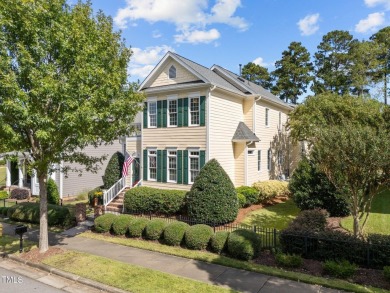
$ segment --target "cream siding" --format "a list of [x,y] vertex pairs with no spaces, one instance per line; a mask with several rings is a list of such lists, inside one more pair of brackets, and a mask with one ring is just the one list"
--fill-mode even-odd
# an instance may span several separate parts
[[236,187],[245,185],[245,155],[246,143],[242,142],[238,143],[234,143],[234,149],[235,169],[235,178],[234,183]]
[[253,132],[253,112],[254,106],[253,108],[254,98],[250,97],[249,97],[244,100],[243,101],[242,105],[243,111],[244,121],[243,121]]
[[[150,87],[154,87],[168,85],[183,83],[199,80],[199,78],[194,75],[182,66],[176,62],[172,61],[173,62],[168,63],[168,65],[163,68],[161,72],[158,76],[153,82]],[[174,79],[169,79],[169,74],[168,76],[169,68],[173,65],[174,65],[176,69],[176,78]]]
[[170,147],[176,147],[179,149],[185,149],[189,147],[198,147],[204,151],[206,147],[206,126],[201,126],[203,127],[197,126],[199,127],[185,127],[165,128],[143,129],[143,149],[150,147],[157,147],[157,149],[164,149]]
[[166,189],[183,190],[188,191],[190,190],[192,185],[178,184],[172,183],[168,183],[152,181],[142,181],[142,186],[146,186],[156,188],[162,189]]
[[210,159],[216,158],[234,183],[236,175],[235,169],[234,150],[234,143],[231,141],[235,132],[239,122],[243,120],[242,100],[215,90],[212,93],[210,100],[210,123],[209,127],[210,135]]

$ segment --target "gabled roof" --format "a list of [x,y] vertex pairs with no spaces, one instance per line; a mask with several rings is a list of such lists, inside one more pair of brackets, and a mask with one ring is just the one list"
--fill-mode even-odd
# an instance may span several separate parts
[[248,142],[250,141],[255,142],[259,142],[260,140],[249,128],[244,122],[239,122],[238,126],[232,139],[233,142]]

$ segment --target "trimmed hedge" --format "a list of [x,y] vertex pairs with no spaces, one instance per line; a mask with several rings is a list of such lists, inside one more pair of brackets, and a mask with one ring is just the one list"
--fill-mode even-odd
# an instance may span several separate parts
[[237,193],[237,197],[240,209],[241,208],[246,207],[246,197],[241,193]]
[[236,188],[236,192],[244,195],[246,200],[244,207],[246,207],[250,206],[259,202],[259,193],[255,188],[247,186],[243,186]]
[[163,235],[164,242],[168,245],[175,246],[180,246],[183,241],[185,233],[189,226],[187,223],[176,221],[178,222],[173,222],[166,226],[164,230]]
[[128,233],[129,237],[137,238],[142,237],[142,236],[147,225],[149,221],[148,219],[144,218],[134,218],[130,223],[128,229]]
[[203,167],[196,178],[187,197],[188,211],[188,215],[197,223],[206,223],[221,224],[231,222],[236,219],[238,212],[238,204],[237,193],[231,180],[228,175],[216,159],[211,159]]
[[161,214],[170,215],[175,214],[183,210],[185,206],[186,191],[174,190],[164,190],[155,188],[147,187],[136,187],[138,188],[133,188],[126,192],[124,202],[125,209],[128,211],[133,211],[145,213],[157,213]]
[[283,181],[273,180],[269,180],[267,181],[260,181],[253,184],[252,187],[258,191],[258,202],[261,203],[268,201],[276,197],[277,196],[288,196],[289,194],[288,183]]
[[47,182],[47,200],[49,204],[58,205],[59,205],[60,201],[60,196],[58,190],[57,184],[55,182],[52,178],[49,178]]
[[261,237],[254,232],[249,230],[239,229],[231,232],[228,238],[227,245],[228,252],[232,257],[244,260],[250,260],[258,256],[260,252],[261,246]]
[[7,207],[0,207],[0,215],[4,217],[8,216],[7,215],[7,212],[9,208]]
[[124,155],[119,152],[115,152],[111,157],[107,165],[103,178],[104,188],[107,189],[111,188],[122,176],[122,171],[124,160]]
[[113,214],[108,213],[95,218],[94,223],[96,232],[101,233],[110,232],[114,221],[116,218],[117,217]]
[[128,215],[118,215],[113,221],[112,226],[112,230],[115,235],[124,235],[127,233],[129,225],[134,218],[132,216]]
[[145,228],[144,235],[145,233],[145,239],[152,240],[158,240],[161,238],[165,228],[168,224],[167,222],[161,219],[151,219],[147,224]]
[[226,231],[217,231],[211,238],[210,243],[210,247],[211,251],[216,253],[220,254],[226,250],[227,246],[227,240],[229,236],[230,232]]
[[[40,210],[39,203],[21,203],[8,208],[7,215],[11,220],[33,223],[39,223],[40,219]],[[63,226],[69,223],[71,216],[68,208],[60,206],[48,204],[48,226]]]
[[21,188],[17,188],[13,190],[12,189],[10,196],[11,199],[22,200],[28,199],[30,196],[30,191],[29,189]]
[[213,231],[211,227],[207,225],[202,224],[198,224],[198,225],[191,226],[186,230],[184,238],[185,240],[185,244],[187,248],[197,250],[201,250],[206,249],[211,238],[213,234]]

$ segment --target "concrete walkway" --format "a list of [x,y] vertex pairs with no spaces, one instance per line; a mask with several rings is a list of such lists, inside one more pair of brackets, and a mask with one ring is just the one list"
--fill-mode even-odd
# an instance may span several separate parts
[[[62,235],[50,233],[49,238],[50,245],[53,245],[67,249],[79,251],[108,258],[126,263],[148,268],[196,280],[203,282],[228,288],[243,292],[259,293],[278,292],[294,293],[311,292],[342,292],[340,291],[327,288],[316,285],[312,285],[270,276],[262,274],[226,267],[219,265],[173,256],[155,252],[119,245],[103,241],[80,237],[71,237],[88,227],[67,231]],[[37,241],[38,231],[31,231],[27,234],[27,238],[31,240]],[[13,226],[4,224],[3,229],[5,234],[13,233]]]

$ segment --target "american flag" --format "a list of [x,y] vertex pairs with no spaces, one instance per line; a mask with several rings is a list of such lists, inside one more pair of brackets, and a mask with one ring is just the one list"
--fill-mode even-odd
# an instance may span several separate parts
[[128,175],[129,166],[131,165],[134,160],[134,156],[133,158],[130,154],[124,162],[122,172],[122,176],[125,177]]

